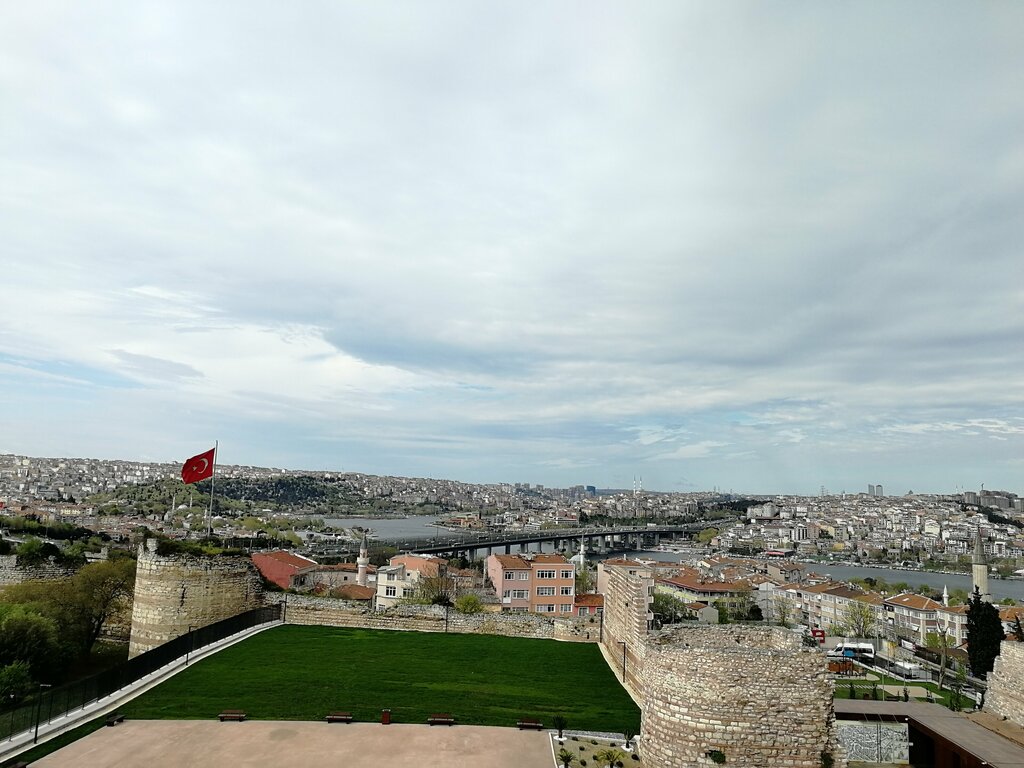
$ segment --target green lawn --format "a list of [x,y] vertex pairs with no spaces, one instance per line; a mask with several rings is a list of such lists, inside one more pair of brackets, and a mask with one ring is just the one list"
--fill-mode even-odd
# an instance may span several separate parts
[[265,631],[196,664],[121,708],[130,719],[188,719],[213,718],[224,709],[244,709],[253,719],[320,720],[331,710],[350,711],[358,721],[379,721],[381,709],[390,708],[394,722],[424,723],[429,713],[450,712],[464,724],[511,726],[521,717],[539,717],[549,726],[552,715],[564,714],[571,729],[639,732],[640,713],[594,645],[474,634],[446,634],[317,627],[284,626]]

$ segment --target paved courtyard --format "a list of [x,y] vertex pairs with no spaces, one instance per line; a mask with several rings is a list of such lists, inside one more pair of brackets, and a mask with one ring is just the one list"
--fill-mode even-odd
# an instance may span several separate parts
[[241,723],[208,721],[128,721],[111,728],[103,728],[32,764],[34,768],[79,768],[83,766],[102,766],[109,768],[240,768],[273,765],[278,768],[353,765],[405,768],[435,768],[468,765],[478,768],[552,768],[554,764],[548,733],[505,728],[457,725],[453,727],[401,724],[383,725],[370,723],[340,724],[280,721],[249,721]]

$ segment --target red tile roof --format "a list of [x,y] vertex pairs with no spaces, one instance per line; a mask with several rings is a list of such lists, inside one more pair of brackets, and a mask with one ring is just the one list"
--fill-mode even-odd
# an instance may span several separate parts
[[604,603],[604,597],[600,594],[579,594],[574,596],[574,603],[576,606],[603,607]]

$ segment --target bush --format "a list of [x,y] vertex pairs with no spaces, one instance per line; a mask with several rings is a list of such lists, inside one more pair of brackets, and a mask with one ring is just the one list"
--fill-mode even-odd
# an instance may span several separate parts
[[639,755],[637,753],[633,753],[631,757],[634,761],[639,761],[640,759]]
[[581,759],[579,765],[580,763],[580,766],[584,767],[587,765],[587,761],[583,759]]
[[482,602],[479,596],[475,594],[469,593],[461,596],[456,599],[454,605],[457,612],[464,614],[474,614],[479,613],[482,609]]
[[0,697],[3,701],[15,704],[21,701],[33,688],[33,682],[28,662],[23,661],[17,661],[0,668]]
[[715,749],[707,751],[706,756],[711,759],[713,763],[720,764],[724,764],[726,761],[726,756],[721,750]]

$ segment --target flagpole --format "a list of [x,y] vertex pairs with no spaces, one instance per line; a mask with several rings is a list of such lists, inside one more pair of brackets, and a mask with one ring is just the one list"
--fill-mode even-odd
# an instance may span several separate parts
[[216,466],[217,450],[219,442],[215,440],[215,444],[213,462],[213,470],[211,476],[211,490],[207,518],[207,538],[212,537],[212,510],[214,491],[214,483]]

